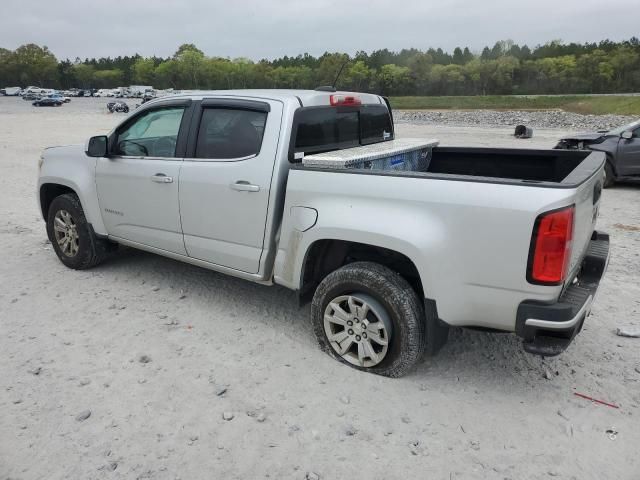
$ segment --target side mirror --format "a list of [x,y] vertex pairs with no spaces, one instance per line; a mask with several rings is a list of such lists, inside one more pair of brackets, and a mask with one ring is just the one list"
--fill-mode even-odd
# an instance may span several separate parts
[[99,136],[95,136],[90,138],[87,144],[85,151],[86,155],[93,157],[107,157],[108,137],[104,135]]
[[621,138],[629,140],[630,139],[633,137],[633,132],[628,130],[621,133]]

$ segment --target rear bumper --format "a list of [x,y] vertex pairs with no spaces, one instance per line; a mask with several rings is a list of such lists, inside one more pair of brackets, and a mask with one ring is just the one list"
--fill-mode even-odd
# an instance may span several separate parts
[[516,321],[516,334],[522,338],[525,351],[535,354],[547,356],[556,355],[564,351],[582,327],[585,319],[589,314],[600,282],[607,268],[609,259],[609,236],[605,233],[594,231],[579,273],[574,282],[568,286],[556,302],[550,304],[538,301],[530,300],[523,301],[518,307]]

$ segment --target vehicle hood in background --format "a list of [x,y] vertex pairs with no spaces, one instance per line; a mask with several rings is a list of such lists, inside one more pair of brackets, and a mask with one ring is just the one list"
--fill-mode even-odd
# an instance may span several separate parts
[[593,132],[595,133],[588,132],[566,136],[561,138],[561,140],[570,140],[589,141],[593,141],[598,140],[607,135],[606,133],[601,133]]

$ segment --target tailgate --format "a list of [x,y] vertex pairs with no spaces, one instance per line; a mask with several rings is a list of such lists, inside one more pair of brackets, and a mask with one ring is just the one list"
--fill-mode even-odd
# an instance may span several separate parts
[[569,267],[569,274],[567,277],[567,284],[570,284],[573,279],[578,273],[579,268],[588,248],[590,240],[596,224],[603,186],[604,174],[604,164],[598,169],[597,173],[592,176],[577,189],[575,197],[575,209],[572,252]]

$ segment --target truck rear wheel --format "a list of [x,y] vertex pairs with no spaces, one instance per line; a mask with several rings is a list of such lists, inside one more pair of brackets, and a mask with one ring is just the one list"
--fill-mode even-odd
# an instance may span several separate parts
[[399,377],[408,373],[422,358],[425,348],[425,321],[422,303],[408,282],[397,273],[384,266],[370,262],[357,262],[345,266],[329,274],[320,284],[315,292],[312,304],[312,322],[319,345],[326,352],[335,358],[355,368],[390,377]]
[[86,220],[81,204],[77,195],[69,193],[56,197],[52,202],[48,211],[47,226],[47,234],[60,261],[66,266],[73,269],[88,269],[100,263],[105,259],[110,248],[109,241],[97,237]]

